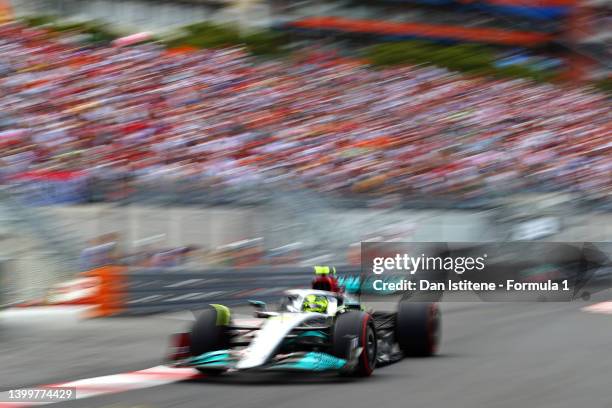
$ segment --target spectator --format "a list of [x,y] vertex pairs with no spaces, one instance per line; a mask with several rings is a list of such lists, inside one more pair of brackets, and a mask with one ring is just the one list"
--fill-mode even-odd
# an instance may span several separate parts
[[518,191],[565,190],[608,197],[612,188],[611,111],[607,96],[585,89],[533,83],[523,80],[491,80],[468,77],[434,67],[407,67],[373,71],[357,62],[322,53],[295,61],[257,62],[240,49],[205,50],[179,55],[150,44],[122,48],[110,47],[86,48],[53,39],[45,31],[11,24],[0,27],[0,64],[6,72],[0,80],[0,98],[6,119],[0,122],[0,158],[5,164],[4,179],[27,172],[43,184],[57,171],[76,173],[74,188],[83,189],[83,177],[112,187],[105,200],[123,200],[139,187],[173,193],[182,192],[179,181],[205,187],[235,191],[265,183],[282,181],[323,191],[345,194],[387,195],[391,193],[420,196],[472,198],[486,194]]

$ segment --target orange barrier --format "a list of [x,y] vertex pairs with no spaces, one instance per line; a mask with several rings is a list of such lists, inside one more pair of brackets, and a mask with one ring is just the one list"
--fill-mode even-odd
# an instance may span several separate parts
[[87,312],[86,316],[91,318],[96,317],[106,317],[114,315],[124,310],[125,300],[123,295],[125,286],[125,272],[127,268],[119,266],[104,266],[84,273],[85,276],[96,277],[99,281],[97,293],[93,298],[94,306],[91,310]]
[[533,32],[511,31],[489,28],[477,28],[416,23],[402,23],[373,20],[360,20],[335,17],[312,17],[293,22],[288,25],[299,28],[331,30],[360,33],[399,36],[413,36],[443,39],[452,39],[475,42],[493,43],[507,45],[514,45],[533,46],[548,42],[553,39],[551,35]]

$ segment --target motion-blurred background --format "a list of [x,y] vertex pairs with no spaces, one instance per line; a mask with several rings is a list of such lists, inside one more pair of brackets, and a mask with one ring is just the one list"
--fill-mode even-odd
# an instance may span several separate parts
[[[209,303],[244,304],[247,299],[276,300],[283,288],[308,286],[314,265],[335,265],[346,288],[359,288],[360,242],[401,242],[612,241],[612,127],[610,63],[611,1],[599,0],[0,0],[0,307],[0,391],[76,380],[79,399],[65,405],[73,407],[367,407],[610,407],[612,304],[609,290],[578,294],[583,300],[566,303],[442,303],[443,333],[440,357],[412,359],[379,370],[366,382],[309,375],[296,381],[292,375],[253,384],[241,379],[183,381],[193,375],[161,366],[169,333],[185,330],[195,311]],[[526,282],[560,278],[558,264],[536,265],[521,276]],[[610,266],[591,275],[610,289]],[[392,311],[397,301],[386,295],[375,306]]]
[[225,266],[358,264],[360,241],[494,241],[536,239],[568,241],[604,241],[612,239],[612,135],[610,103],[610,2],[579,0],[383,1],[144,1],[4,0],[0,30],[0,138],[1,222],[4,304],[46,299],[50,287],[101,265],[198,269]]

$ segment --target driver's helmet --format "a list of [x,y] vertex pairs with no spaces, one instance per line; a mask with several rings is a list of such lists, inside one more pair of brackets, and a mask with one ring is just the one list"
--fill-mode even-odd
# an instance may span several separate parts
[[307,295],[304,299],[302,306],[302,311],[307,312],[313,312],[324,313],[327,311],[328,303],[328,299],[324,296],[310,294],[312,295]]

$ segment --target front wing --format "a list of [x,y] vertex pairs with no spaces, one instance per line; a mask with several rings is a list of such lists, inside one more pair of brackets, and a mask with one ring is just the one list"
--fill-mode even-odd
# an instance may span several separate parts
[[[350,369],[355,362],[361,351],[359,347],[352,354],[355,358],[347,360],[339,358],[323,352],[310,351],[306,352],[297,352],[276,355],[268,362],[254,369],[270,371],[276,370],[299,371],[339,371]],[[229,349],[209,352],[184,360],[176,362],[174,366],[181,367],[191,367],[203,369],[215,369],[233,371],[237,370],[236,366],[242,357],[243,350],[233,350]]]

